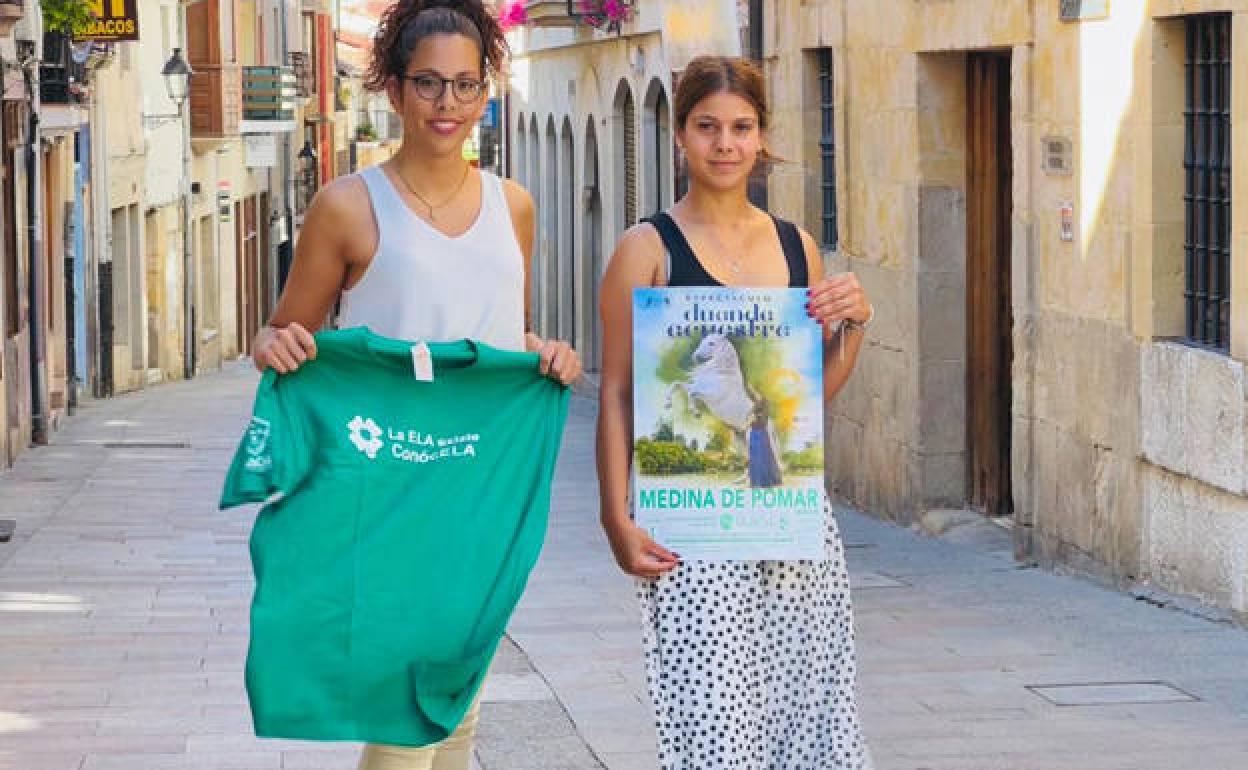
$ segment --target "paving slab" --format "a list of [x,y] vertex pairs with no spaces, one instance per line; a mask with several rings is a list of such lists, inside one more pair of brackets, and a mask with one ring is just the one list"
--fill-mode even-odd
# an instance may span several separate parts
[[[221,373],[105,401],[87,402],[46,447],[24,453],[14,470],[0,473],[0,520],[16,521],[10,542],[0,542],[0,770],[268,770],[352,770],[358,745],[259,740],[253,736],[241,679],[252,578],[245,548],[253,511],[217,512],[214,504],[226,463],[244,426],[256,375],[238,363]],[[1006,529],[962,516],[935,539],[842,508],[838,510],[854,584],[863,722],[880,770],[1244,770],[1248,758],[1248,634],[1218,617],[1146,589],[1135,596],[1013,563]],[[477,760],[479,770],[654,770],[654,734],[642,667],[635,584],[616,569],[598,524],[593,449],[594,403],[575,397],[554,489],[547,546],[509,629],[485,692]],[[1131,685],[1124,689],[1047,692],[1067,705],[1040,696],[1033,688],[1060,685]],[[1168,699],[1139,684],[1161,683],[1195,699]]]

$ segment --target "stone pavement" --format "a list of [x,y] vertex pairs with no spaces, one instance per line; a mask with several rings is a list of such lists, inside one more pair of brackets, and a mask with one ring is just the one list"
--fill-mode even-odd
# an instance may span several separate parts
[[[245,421],[255,374],[236,364],[218,375],[87,405],[47,447],[25,453],[14,470],[0,474],[0,518],[17,518],[14,542],[0,545],[0,769],[17,770],[353,769],[357,747],[254,739],[241,680],[250,584],[246,545],[252,511],[216,512],[215,498],[226,463]],[[1248,633],[1233,626],[1012,563],[1005,536],[991,526],[969,526],[937,541],[843,510],[841,517],[855,583],[863,719],[880,770],[1239,770],[1248,769]],[[654,770],[653,737],[640,664],[638,617],[630,582],[616,571],[597,525],[592,445],[593,403],[577,398],[559,469],[548,545],[488,683],[477,754],[481,770]]]

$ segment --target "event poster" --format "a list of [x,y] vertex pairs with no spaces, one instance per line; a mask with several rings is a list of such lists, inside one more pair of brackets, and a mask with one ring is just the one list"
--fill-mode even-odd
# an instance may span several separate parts
[[633,319],[634,420],[633,509],[635,522],[684,560],[822,559],[825,554],[822,347],[821,327],[805,313],[806,289],[654,288],[634,290]]

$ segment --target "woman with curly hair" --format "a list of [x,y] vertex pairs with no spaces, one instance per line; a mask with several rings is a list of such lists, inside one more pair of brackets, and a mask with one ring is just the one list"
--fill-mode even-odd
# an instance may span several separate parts
[[[339,303],[338,327],[364,326],[387,338],[440,342],[471,338],[500,349],[539,352],[543,374],[568,385],[581,375],[581,360],[566,342],[544,340],[526,330],[535,212],[531,196],[518,184],[475,169],[462,157],[462,146],[487,107],[488,79],[499,72],[508,47],[497,20],[482,0],[400,0],[383,13],[375,38],[367,86],[386,92],[403,125],[403,141],[396,155],[385,163],[335,180],[320,190],[307,212],[290,276],[271,321],[259,332],[253,348],[256,367],[288,374],[317,355],[314,332]],[[443,742],[430,746],[367,745],[359,766],[363,770],[468,770],[478,709],[475,701],[460,724]]]

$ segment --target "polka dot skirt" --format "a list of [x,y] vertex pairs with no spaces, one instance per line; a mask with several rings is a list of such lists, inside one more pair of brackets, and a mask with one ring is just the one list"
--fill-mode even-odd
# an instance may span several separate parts
[[855,700],[856,669],[849,581],[839,531],[830,509],[826,509],[828,558],[824,561],[687,562],[656,580],[638,580],[648,685],[655,709],[660,770],[872,770],[873,766],[861,733]]

